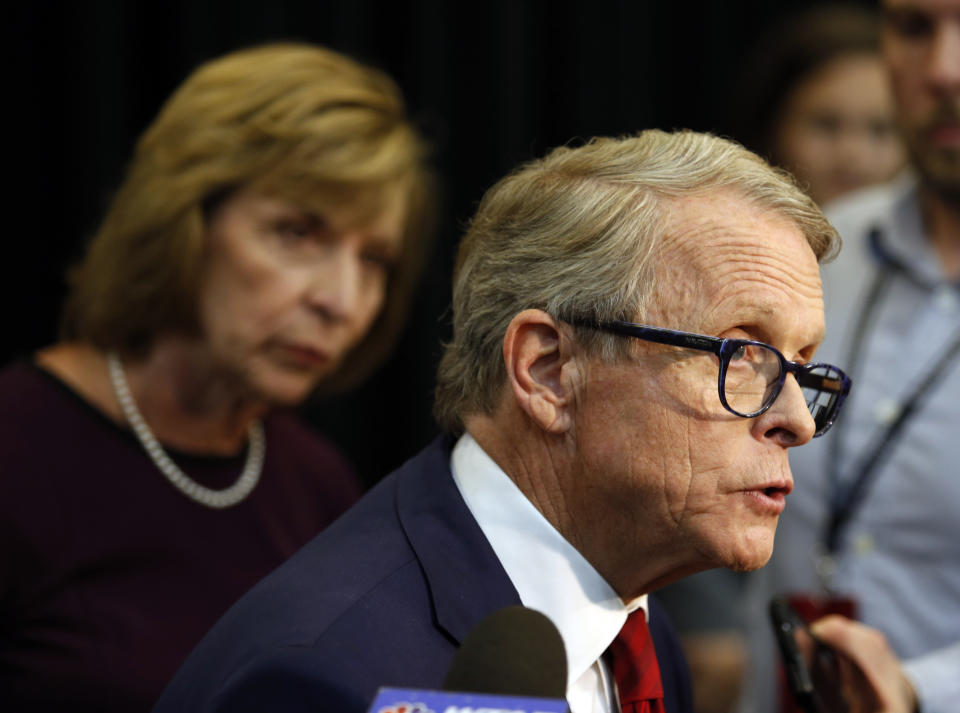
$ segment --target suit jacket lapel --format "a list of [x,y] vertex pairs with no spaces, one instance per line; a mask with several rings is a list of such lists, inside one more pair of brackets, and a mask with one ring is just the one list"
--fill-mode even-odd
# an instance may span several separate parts
[[459,643],[487,615],[501,608],[520,603],[519,596],[480,528],[467,507],[454,482],[449,464],[453,440],[448,437],[440,437],[422,454],[404,466],[404,477],[398,478],[397,507],[400,523],[423,570],[427,580],[438,626]]

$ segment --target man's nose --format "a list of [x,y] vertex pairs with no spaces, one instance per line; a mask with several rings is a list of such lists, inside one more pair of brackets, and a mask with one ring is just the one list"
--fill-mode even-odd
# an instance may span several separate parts
[[765,439],[771,439],[783,447],[792,447],[805,444],[813,438],[816,428],[814,420],[800,386],[793,374],[788,374],[781,391],[772,405],[765,413],[756,418],[757,435]]
[[960,19],[947,22],[939,23],[934,34],[928,60],[928,78],[933,86],[947,93],[954,94],[960,92]]

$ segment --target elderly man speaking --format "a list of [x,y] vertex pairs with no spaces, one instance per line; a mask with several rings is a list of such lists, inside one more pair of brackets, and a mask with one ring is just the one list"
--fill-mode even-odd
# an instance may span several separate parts
[[[435,414],[447,433],[378,485],[365,499],[236,604],[194,652],[162,698],[156,711],[366,711],[379,686],[439,688],[461,639],[497,608],[520,603],[547,614],[566,641],[569,672],[566,696],[572,712],[627,710],[678,711],[690,709],[685,665],[649,591],[706,568],[755,569],[768,560],[779,515],[794,485],[786,453],[831,428],[850,383],[840,369],[813,360],[824,326],[818,261],[837,249],[835,232],[810,199],[785,176],[734,143],[698,133],[648,131],[630,139],[595,139],[577,148],[560,148],[510,174],[487,192],[461,244],[454,281],[454,332],[439,369]],[[642,689],[636,702],[621,675],[632,670]]]

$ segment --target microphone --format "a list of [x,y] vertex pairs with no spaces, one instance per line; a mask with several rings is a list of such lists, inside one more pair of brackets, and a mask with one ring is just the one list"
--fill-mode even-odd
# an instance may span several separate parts
[[567,663],[564,643],[559,632],[550,619],[538,611],[521,606],[512,606],[494,612],[472,630],[454,656],[451,666],[443,685],[443,690],[552,698],[565,698],[567,683]]
[[512,606],[494,612],[478,624],[464,639],[453,659],[441,691],[381,688],[369,711],[373,713],[398,713],[402,711],[434,711],[438,713],[465,713],[477,711],[509,711],[513,713],[565,713],[569,710],[565,699],[567,680],[567,663],[564,643],[555,625],[543,613],[520,606]]

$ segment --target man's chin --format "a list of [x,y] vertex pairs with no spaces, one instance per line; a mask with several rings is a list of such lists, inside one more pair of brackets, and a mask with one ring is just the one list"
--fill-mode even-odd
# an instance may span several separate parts
[[925,145],[921,147],[915,147],[911,152],[914,164],[924,185],[949,203],[955,205],[960,203],[960,150],[942,150]]
[[737,572],[748,572],[756,570],[766,565],[772,556],[773,546],[773,539],[772,532],[768,535],[764,533],[741,542],[735,550],[731,551],[722,566]]

